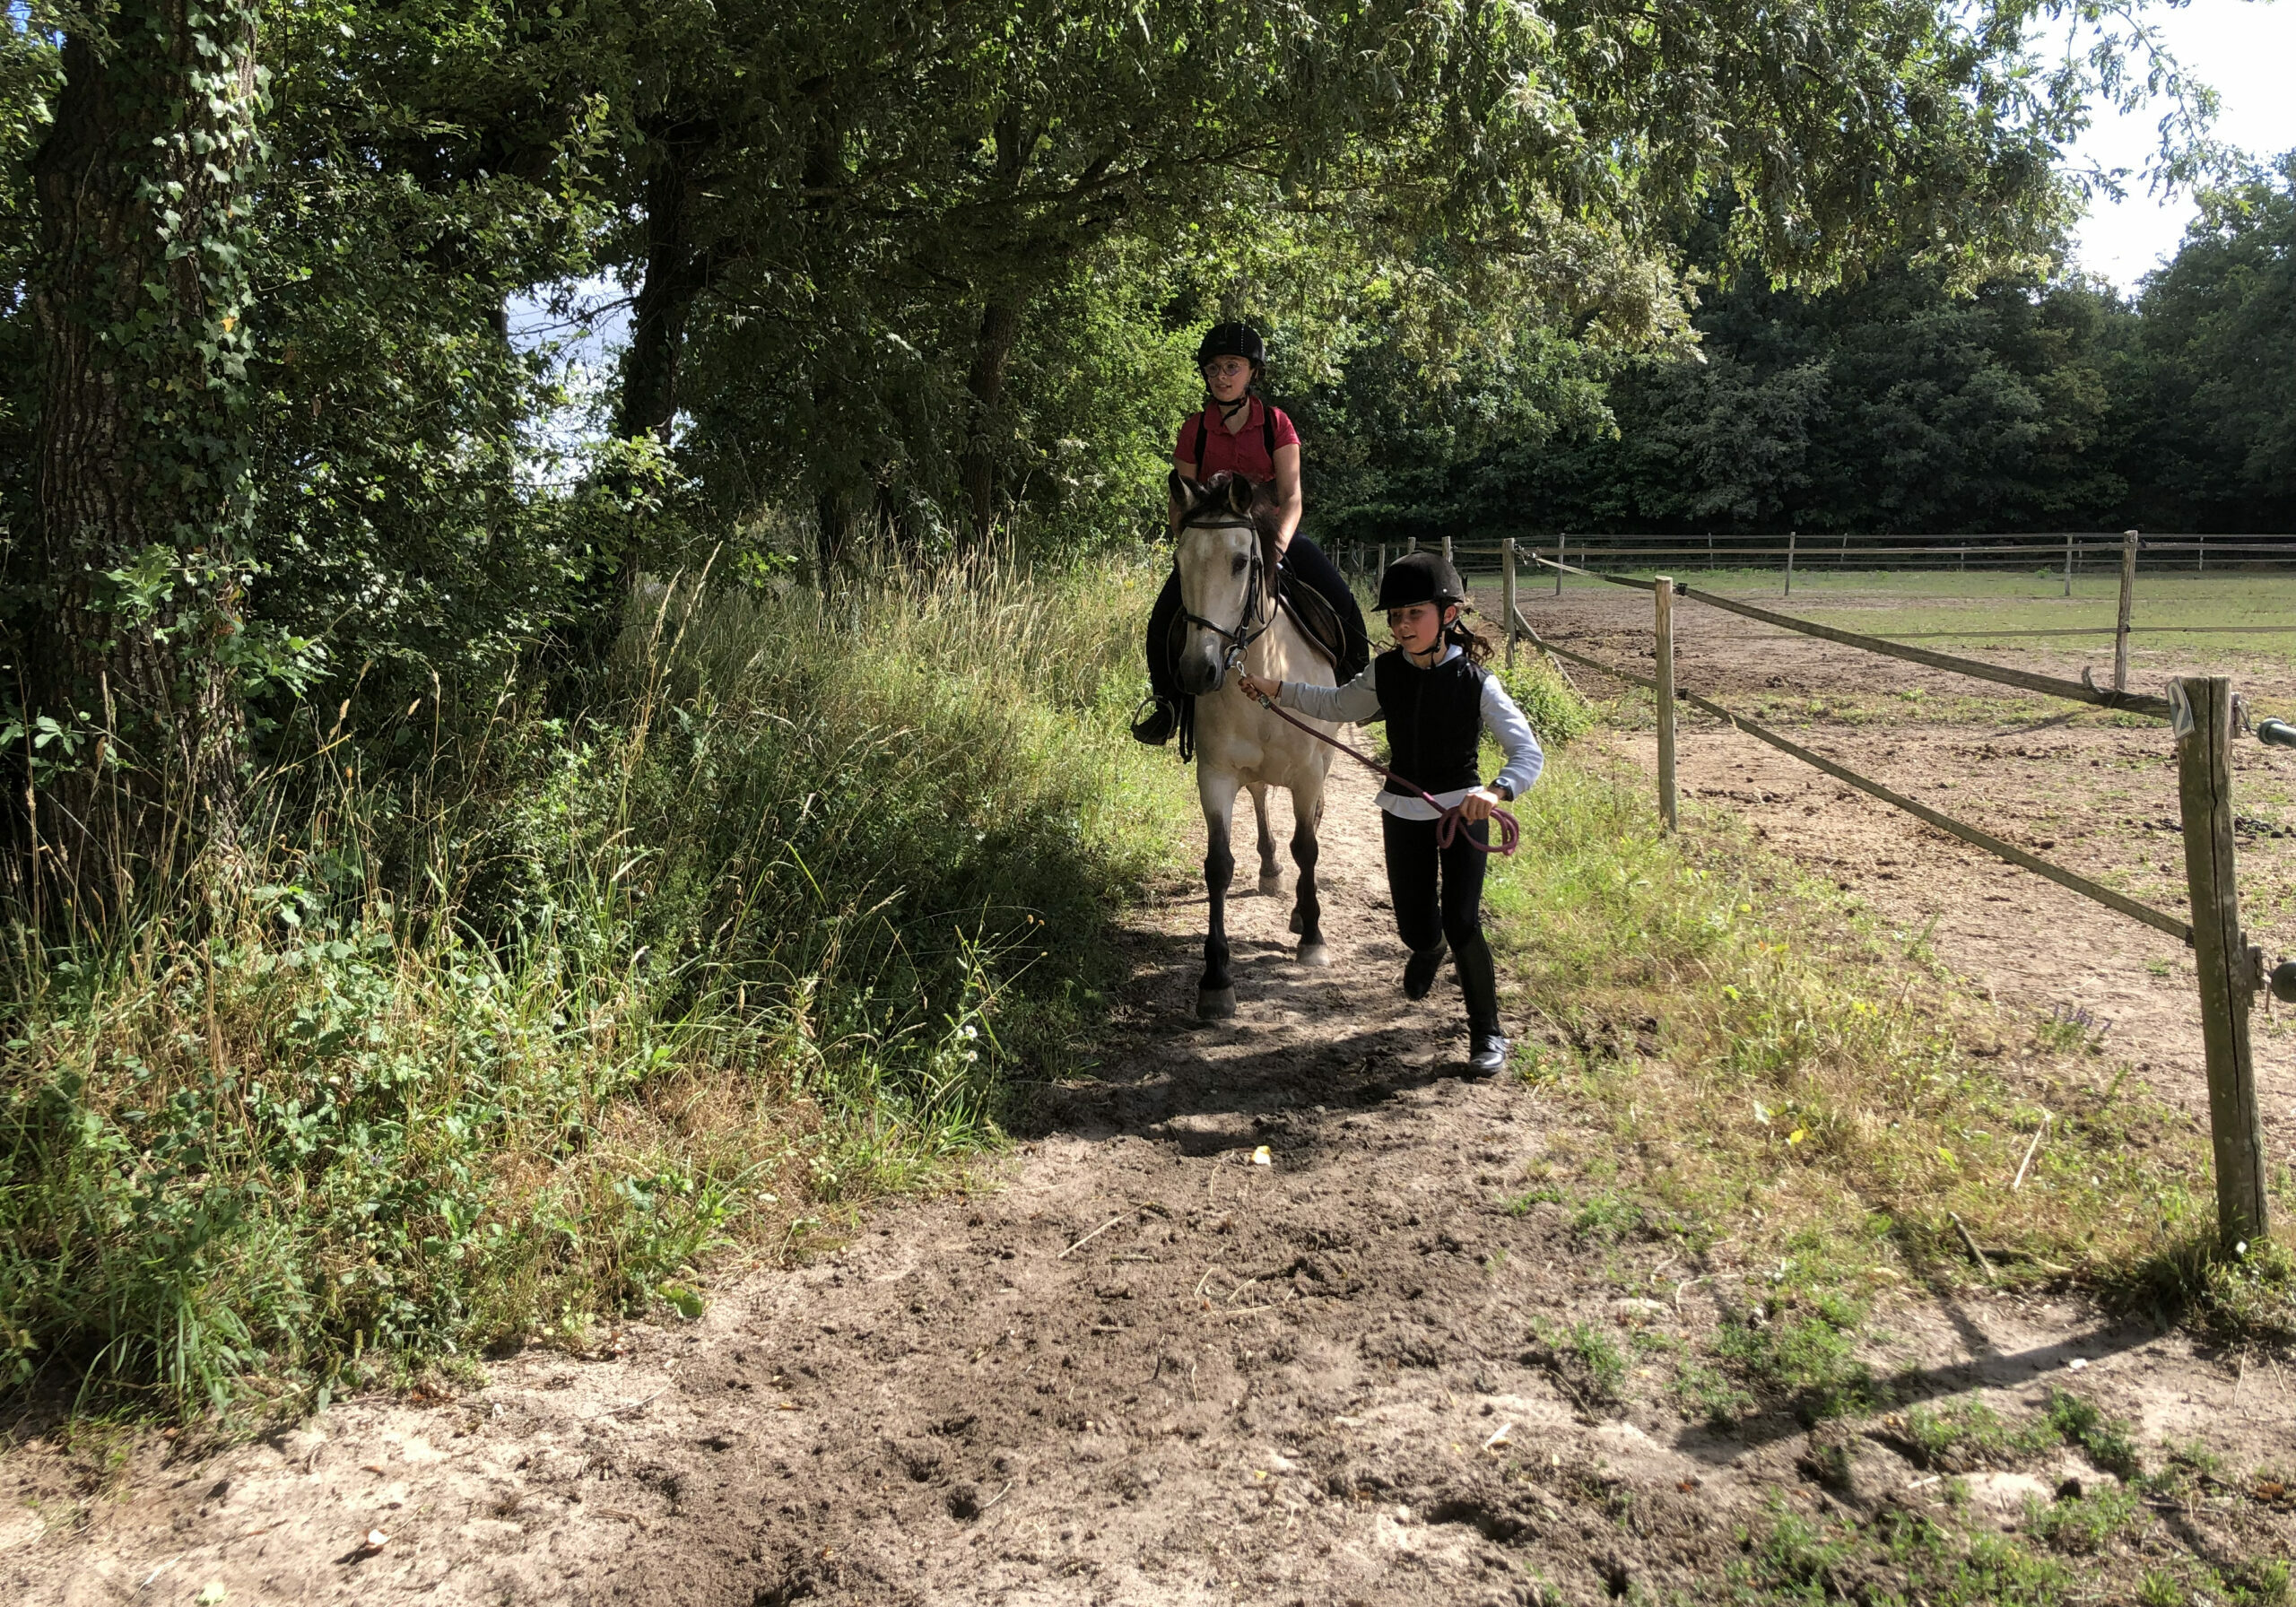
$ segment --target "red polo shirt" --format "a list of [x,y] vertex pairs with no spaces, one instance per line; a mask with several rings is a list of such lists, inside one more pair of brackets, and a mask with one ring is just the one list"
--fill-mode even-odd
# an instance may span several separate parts
[[1199,458],[1196,478],[1200,482],[1222,470],[1265,482],[1275,477],[1269,437],[1274,447],[1300,445],[1300,437],[1290,418],[1281,410],[1271,407],[1257,396],[1248,402],[1246,421],[1240,431],[1231,432],[1221,420],[1216,408],[1209,407],[1183,422],[1174,455],[1182,462]]

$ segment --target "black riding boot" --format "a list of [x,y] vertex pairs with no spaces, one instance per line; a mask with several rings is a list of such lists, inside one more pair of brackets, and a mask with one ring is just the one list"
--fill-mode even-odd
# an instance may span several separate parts
[[1431,947],[1412,951],[1407,961],[1403,981],[1403,990],[1406,998],[1414,1001],[1424,998],[1433,985],[1448,949],[1445,942],[1439,938]]
[[1470,1034],[1469,1071],[1475,1076],[1493,1075],[1507,1065],[1509,1046],[1501,1029],[1497,996],[1494,960],[1487,941],[1478,934],[1474,942],[1457,949],[1457,969],[1466,1005]]
[[1135,739],[1151,745],[1164,745],[1180,727],[1185,695],[1178,691],[1172,662],[1172,628],[1182,607],[1176,571],[1167,581],[1152,611],[1146,632],[1145,654],[1151,692],[1130,728]]

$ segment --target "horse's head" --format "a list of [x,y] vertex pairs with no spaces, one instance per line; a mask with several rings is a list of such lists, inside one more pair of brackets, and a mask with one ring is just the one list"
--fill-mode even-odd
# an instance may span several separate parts
[[1267,571],[1274,506],[1269,488],[1243,476],[1220,473],[1200,484],[1172,473],[1170,484],[1177,530],[1177,564],[1187,635],[1174,662],[1180,690],[1196,697],[1220,690],[1231,664],[1262,628],[1272,604],[1272,580]]

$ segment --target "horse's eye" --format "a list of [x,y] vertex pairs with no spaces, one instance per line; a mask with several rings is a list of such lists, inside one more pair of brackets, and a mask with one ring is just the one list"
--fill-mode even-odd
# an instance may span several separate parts
[[1231,562],[1231,573],[1240,575],[1246,569],[1248,560],[1242,555],[1239,554],[1233,557]]

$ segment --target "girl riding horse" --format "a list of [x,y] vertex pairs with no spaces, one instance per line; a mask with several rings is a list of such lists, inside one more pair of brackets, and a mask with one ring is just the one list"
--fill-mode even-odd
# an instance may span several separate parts
[[[1265,347],[1258,332],[1239,322],[1213,326],[1199,344],[1196,358],[1210,399],[1206,407],[1183,423],[1172,461],[1183,480],[1200,486],[1224,472],[1274,488],[1273,541],[1287,581],[1309,586],[1329,602],[1342,624],[1346,641],[1335,673],[1342,682],[1352,679],[1369,662],[1369,643],[1360,606],[1335,567],[1313,542],[1296,534],[1302,510],[1300,437],[1288,416],[1252,393],[1265,364]],[[1144,743],[1161,745],[1178,730],[1183,692],[1174,675],[1172,632],[1181,609],[1178,573],[1168,580],[1151,613],[1145,645],[1152,708],[1133,725],[1133,734]],[[1174,499],[1171,515],[1177,534],[1179,502]]]

